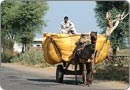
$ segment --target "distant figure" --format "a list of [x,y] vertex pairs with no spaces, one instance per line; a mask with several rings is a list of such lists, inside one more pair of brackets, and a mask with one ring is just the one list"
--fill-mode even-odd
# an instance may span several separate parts
[[60,30],[61,33],[70,34],[75,34],[76,32],[76,31],[75,27],[73,23],[69,21],[69,19],[66,15],[64,18],[64,22],[61,23],[61,32]]

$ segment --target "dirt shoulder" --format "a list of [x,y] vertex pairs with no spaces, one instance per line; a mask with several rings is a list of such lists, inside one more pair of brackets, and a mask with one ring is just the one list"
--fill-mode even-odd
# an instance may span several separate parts
[[[6,67],[17,71],[26,72],[30,73],[29,72],[31,73],[32,72],[39,74],[38,73],[49,75],[55,75],[56,69],[56,67],[51,67],[41,68],[36,66],[22,65],[18,63],[1,63],[1,66]],[[50,74],[50,72],[51,72],[51,73]]]

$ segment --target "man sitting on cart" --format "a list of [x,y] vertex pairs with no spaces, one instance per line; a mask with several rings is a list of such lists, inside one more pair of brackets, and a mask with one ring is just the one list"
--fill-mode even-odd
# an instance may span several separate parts
[[74,25],[70,20],[69,22],[69,18],[66,16],[65,15],[64,20],[61,24],[61,28],[60,31],[61,33],[70,34],[76,34],[76,30]]

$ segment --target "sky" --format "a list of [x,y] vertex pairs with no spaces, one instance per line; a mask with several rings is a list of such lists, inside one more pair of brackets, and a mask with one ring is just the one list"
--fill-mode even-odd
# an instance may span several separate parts
[[46,32],[53,33],[57,33],[60,31],[60,27],[62,21],[63,23],[64,16],[68,16],[70,21],[74,23],[75,25],[76,31],[79,33],[95,31],[97,31],[99,34],[102,30],[98,27],[98,23],[96,23],[96,21],[94,9],[96,6],[96,2],[94,1],[47,1],[49,8],[49,9],[44,17],[45,18],[43,19],[47,21],[47,27],[44,27],[42,31],[43,32],[36,35],[37,38],[41,38],[43,37],[43,33]]

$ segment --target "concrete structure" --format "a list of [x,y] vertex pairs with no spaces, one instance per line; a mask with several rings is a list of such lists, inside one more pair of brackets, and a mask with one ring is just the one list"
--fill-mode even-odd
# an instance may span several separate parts
[[[33,47],[35,48],[36,47],[42,47],[42,39],[38,38],[35,38],[32,43],[30,47],[34,48]],[[14,45],[14,52],[21,53],[22,51],[22,44],[20,43],[15,42]]]
[[31,43],[31,47],[42,47],[42,39],[40,38],[35,38],[32,44]]
[[22,44],[20,43],[15,42],[14,45],[13,50],[14,48],[14,52],[18,52],[18,53],[22,52]]

